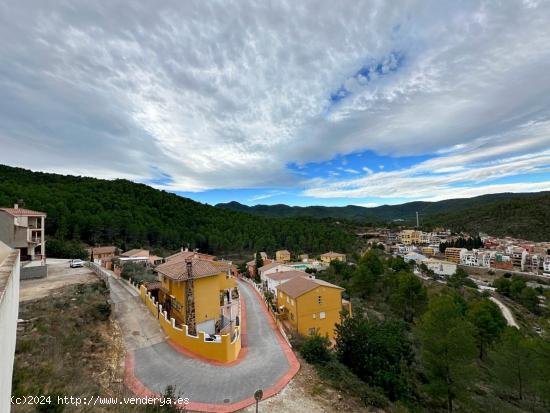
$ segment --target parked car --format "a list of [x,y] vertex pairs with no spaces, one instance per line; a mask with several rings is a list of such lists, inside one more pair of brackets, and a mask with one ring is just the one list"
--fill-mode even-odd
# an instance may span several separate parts
[[82,267],[84,266],[84,262],[82,260],[78,259],[72,259],[70,262],[70,268],[77,268]]

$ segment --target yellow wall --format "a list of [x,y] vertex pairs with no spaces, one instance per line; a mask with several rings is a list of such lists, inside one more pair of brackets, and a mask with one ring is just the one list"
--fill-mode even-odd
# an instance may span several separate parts
[[[204,340],[205,336],[204,332],[198,332],[198,336],[189,336],[187,333],[187,326],[183,324],[182,329],[175,327],[175,319],[168,320],[163,312],[159,317],[159,322],[162,328],[172,341],[184,348],[202,357],[225,363],[235,361],[238,357],[241,347],[241,335],[240,326],[235,327],[236,336],[232,343],[231,336],[227,334],[221,336],[221,342],[207,342]],[[153,315],[158,316],[157,305],[151,297],[144,286],[140,286],[140,294],[142,299],[153,314]]]
[[[284,293],[279,290],[278,301],[278,306],[284,305],[288,312],[288,320],[300,334],[307,336],[311,333],[310,329],[318,329],[320,336],[327,336],[331,339],[335,338],[334,329],[336,324],[341,322],[341,318],[340,313],[342,309],[342,303],[341,294],[342,290],[335,288],[320,286],[294,299],[290,298]],[[321,311],[325,313],[325,318],[321,320],[320,315]],[[321,304],[319,304],[318,297],[321,296]]]
[[326,264],[330,264],[333,260],[341,261],[342,262],[346,262],[346,257],[344,256],[330,257],[332,256],[321,256],[321,261]]
[[[236,287],[236,279],[233,277],[229,277],[223,272],[217,275],[208,277],[194,279],[195,316],[197,325],[207,320],[218,320],[220,317],[220,291]],[[185,320],[185,306],[186,300],[185,295],[186,281],[175,281],[161,275],[161,281],[162,287],[169,291],[171,295],[175,296],[177,303],[182,307],[178,310],[173,308],[173,313],[170,315],[175,318],[178,322],[183,324]],[[160,299],[161,305],[164,299],[161,295]]]
[[276,251],[276,261],[290,261],[291,257],[290,258],[290,253],[280,251]]

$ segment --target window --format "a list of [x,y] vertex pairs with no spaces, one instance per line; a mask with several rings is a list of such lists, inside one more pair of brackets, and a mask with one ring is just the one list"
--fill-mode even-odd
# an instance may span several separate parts
[[316,315],[314,312],[312,316],[313,316],[313,319],[316,319]]
[[294,306],[294,301],[292,298],[290,301],[292,306]]
[[326,316],[325,312],[320,312],[319,317],[321,319],[325,319],[326,317]]
[[315,335],[316,333],[316,328],[310,328],[308,329],[309,335]]
[[317,298],[318,304],[322,304],[322,297],[320,296],[318,296],[318,300]]

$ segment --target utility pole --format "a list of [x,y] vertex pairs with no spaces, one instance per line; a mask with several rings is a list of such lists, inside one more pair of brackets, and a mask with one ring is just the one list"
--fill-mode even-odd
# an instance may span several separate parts
[[419,214],[417,210],[416,213],[416,227],[419,228]]

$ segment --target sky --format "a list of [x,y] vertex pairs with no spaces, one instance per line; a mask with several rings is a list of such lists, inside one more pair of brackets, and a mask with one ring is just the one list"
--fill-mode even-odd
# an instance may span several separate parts
[[162,1],[24,1],[0,2],[0,163],[34,170],[111,179],[124,178],[208,203],[236,201],[246,204],[349,205],[374,206],[420,200],[431,201],[503,192],[529,192],[550,190],[550,2],[533,0],[481,1],[281,1]]

